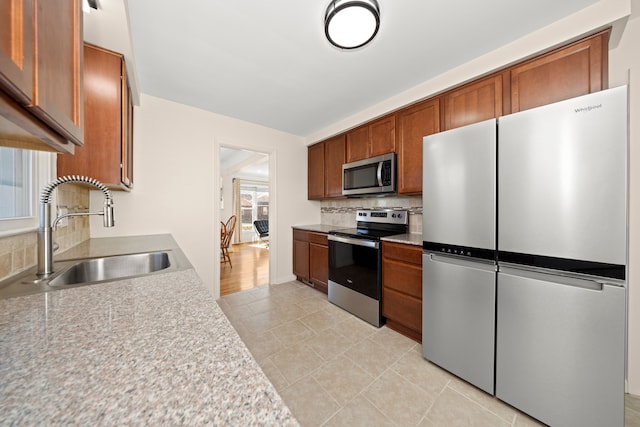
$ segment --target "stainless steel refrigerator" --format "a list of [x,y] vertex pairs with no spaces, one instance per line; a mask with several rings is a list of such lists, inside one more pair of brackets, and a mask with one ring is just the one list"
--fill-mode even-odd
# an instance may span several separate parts
[[496,257],[496,119],[425,137],[423,149],[423,249],[423,354],[425,358],[445,368],[489,393],[494,394],[494,377]]
[[424,138],[423,203],[423,353],[424,357],[545,423],[566,426],[623,426],[626,326],[627,202],[627,87],[619,87]]

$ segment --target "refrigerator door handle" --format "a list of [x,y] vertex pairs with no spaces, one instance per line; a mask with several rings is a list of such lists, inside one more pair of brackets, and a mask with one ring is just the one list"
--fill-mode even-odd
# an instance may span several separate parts
[[497,271],[496,265],[491,261],[486,260],[482,259],[472,258],[467,259],[467,258],[445,255],[437,253],[426,252],[428,256],[431,261],[455,265],[472,268],[488,271]]
[[604,286],[611,286],[620,287],[621,285],[607,281],[600,282],[594,278],[587,278],[574,276],[569,274],[553,273],[532,269],[514,267],[510,265],[501,264],[498,272],[510,275],[523,277],[556,283],[562,285],[566,285],[597,291],[602,291]]

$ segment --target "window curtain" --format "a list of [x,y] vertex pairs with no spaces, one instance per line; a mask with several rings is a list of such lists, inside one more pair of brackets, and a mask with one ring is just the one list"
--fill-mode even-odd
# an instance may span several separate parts
[[241,199],[240,194],[241,180],[237,178],[233,178],[233,213],[236,217],[236,222],[235,229],[233,237],[233,243],[240,243],[241,236],[239,231],[241,226]]

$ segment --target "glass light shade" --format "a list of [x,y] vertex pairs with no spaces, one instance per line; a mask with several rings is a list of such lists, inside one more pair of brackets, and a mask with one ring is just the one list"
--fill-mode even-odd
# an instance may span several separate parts
[[376,0],[333,0],[328,7],[325,17],[325,34],[330,43],[341,49],[354,49],[365,45],[371,41],[377,33],[379,26],[379,8]]

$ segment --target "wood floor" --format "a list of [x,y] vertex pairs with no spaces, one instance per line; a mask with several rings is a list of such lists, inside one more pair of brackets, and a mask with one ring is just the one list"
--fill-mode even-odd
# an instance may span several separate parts
[[259,247],[254,244],[246,243],[248,244],[237,244],[233,245],[233,251],[229,253],[233,268],[227,263],[220,263],[220,295],[222,296],[244,290],[251,289],[255,287],[269,283],[269,250],[263,247]]

